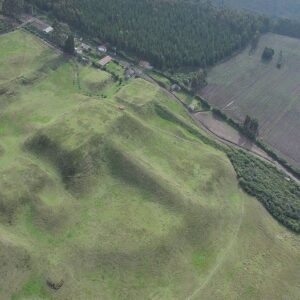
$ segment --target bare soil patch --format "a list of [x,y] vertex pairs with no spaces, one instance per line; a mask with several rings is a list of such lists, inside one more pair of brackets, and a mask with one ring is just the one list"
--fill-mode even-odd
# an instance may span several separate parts
[[195,119],[199,122],[206,128],[218,137],[224,140],[234,144],[238,146],[253,152],[260,156],[265,157],[263,158],[269,159],[269,156],[261,149],[257,146],[250,140],[235,129],[226,123],[219,117],[210,112],[198,112],[192,115]]

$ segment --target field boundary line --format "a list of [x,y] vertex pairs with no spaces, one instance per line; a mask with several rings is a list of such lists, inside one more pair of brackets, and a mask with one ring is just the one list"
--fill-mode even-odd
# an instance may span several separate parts
[[[212,135],[219,141],[224,144],[228,145],[228,144],[236,148],[241,149],[261,159],[266,162],[270,163],[280,171],[284,173],[291,178],[296,182],[299,184],[300,180],[283,167],[280,163],[273,159],[265,152],[266,156],[266,157],[250,149],[248,149],[229,140],[219,135],[213,131],[200,120],[196,118],[193,114],[190,114],[196,124],[200,125],[206,132],[211,134]],[[264,150],[260,148],[263,152]]]

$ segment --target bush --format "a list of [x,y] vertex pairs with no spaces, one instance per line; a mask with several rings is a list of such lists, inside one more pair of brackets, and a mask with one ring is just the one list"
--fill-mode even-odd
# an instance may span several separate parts
[[212,111],[215,116],[219,117],[224,120],[227,121],[227,117],[226,114],[225,114],[220,110],[216,108],[213,108]]
[[275,53],[274,49],[266,47],[263,52],[262,56],[262,60],[268,61],[272,60],[273,57]]
[[201,106],[202,106],[204,110],[211,110],[211,106],[210,105],[207,101],[202,98],[198,96],[195,96],[195,98],[201,102]]

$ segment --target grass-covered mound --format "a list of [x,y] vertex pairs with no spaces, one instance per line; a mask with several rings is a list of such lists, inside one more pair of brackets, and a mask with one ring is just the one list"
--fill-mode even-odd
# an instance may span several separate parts
[[[182,107],[155,86],[140,79],[120,84],[111,80],[110,75],[93,70],[62,59],[58,68],[39,71],[44,75],[30,86],[14,81],[19,93],[11,95],[8,102],[6,94],[0,96],[2,111],[0,122],[1,159],[0,168],[0,298],[10,299],[197,299],[206,293],[208,299],[223,299],[218,292],[225,285],[233,288],[224,292],[228,300],[245,295],[272,296],[275,289],[279,299],[288,292],[294,299],[299,293],[294,280],[299,277],[298,263],[300,242],[293,234],[284,238],[289,241],[273,240],[287,232],[261,211],[262,218],[267,218],[266,224],[244,219],[244,215],[252,214],[254,199],[250,199],[239,189],[234,170],[224,152],[217,150],[207,136],[194,125]],[[268,259],[262,257],[253,269],[253,278],[244,277],[244,262],[256,262],[259,250],[266,251],[266,246],[273,249]],[[96,93],[83,81],[105,83]],[[274,259],[287,265],[289,274],[285,269],[279,272],[272,263]],[[262,280],[263,273],[272,271],[272,277]],[[272,239],[266,243],[264,230]],[[252,242],[260,248],[250,251]],[[277,281],[285,282],[284,286],[274,285]],[[5,74],[7,69],[0,67],[0,73]],[[216,282],[213,277],[222,276]]]
[[79,86],[79,88],[86,91],[87,93],[91,93],[95,94],[100,93],[107,84],[111,83],[112,79],[112,76],[108,73],[96,69],[92,69],[88,67],[85,68],[80,71],[80,74],[77,75],[81,77],[77,79]]

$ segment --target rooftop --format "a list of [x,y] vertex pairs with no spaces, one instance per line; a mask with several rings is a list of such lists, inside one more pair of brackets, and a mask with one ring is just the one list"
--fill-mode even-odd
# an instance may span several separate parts
[[112,57],[108,56],[105,57],[98,61],[98,63],[100,66],[104,66],[112,60]]
[[50,26],[50,25],[43,21],[39,19],[35,18],[34,19],[31,23],[33,27],[34,26],[37,29],[41,31],[43,31],[47,33],[51,32],[52,30],[53,32],[53,27]]
[[102,52],[107,52],[107,49],[105,45],[102,45],[98,47],[98,50]]

